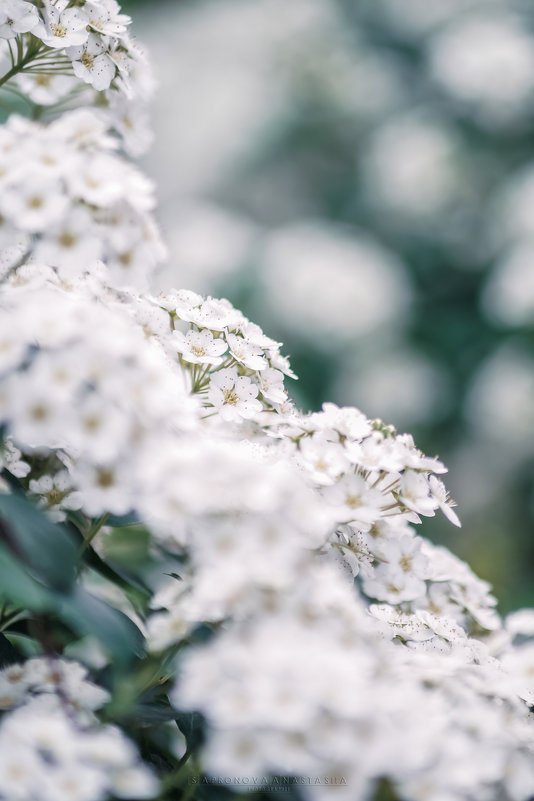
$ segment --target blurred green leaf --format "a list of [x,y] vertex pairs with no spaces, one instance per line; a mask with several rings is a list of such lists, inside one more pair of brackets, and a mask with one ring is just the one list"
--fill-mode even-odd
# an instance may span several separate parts
[[105,539],[105,556],[113,562],[117,562],[124,566],[133,568],[138,567],[142,567],[146,563],[149,553],[150,535],[146,529],[133,526],[114,528]]
[[193,751],[203,743],[204,739],[204,718],[199,712],[184,713],[175,713],[174,717],[180,730],[186,739],[188,751]]
[[95,636],[112,658],[115,665],[121,669],[128,667],[136,656],[142,655],[144,638],[137,626],[124,614],[88,592],[78,584],[70,595],[64,597],[59,610],[61,618],[79,634],[91,634]]
[[45,513],[23,496],[17,493],[0,495],[0,517],[4,524],[0,532],[0,538],[17,557],[31,568],[32,572],[54,589],[65,591],[71,587],[74,580],[78,552],[73,538],[65,528],[52,522]]
[[20,661],[20,656],[18,652],[4,635],[0,633],[0,668],[4,668],[8,665],[16,663]]
[[12,555],[5,547],[0,545],[0,590],[2,597],[6,599],[17,606],[34,611],[42,611],[51,609],[54,604],[52,597],[45,587],[39,584]]
[[20,654],[17,661],[21,661],[21,658],[28,658],[42,654],[42,646],[33,638],[19,633],[9,632],[6,636],[6,638],[16,649]]

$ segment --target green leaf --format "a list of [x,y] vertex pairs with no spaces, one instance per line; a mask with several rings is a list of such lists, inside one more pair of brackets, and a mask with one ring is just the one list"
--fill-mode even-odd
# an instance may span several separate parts
[[175,717],[178,727],[186,739],[188,751],[193,751],[203,743],[204,739],[204,718],[199,712],[176,712]]
[[158,702],[151,704],[137,704],[131,709],[130,717],[134,719],[138,725],[145,726],[155,725],[160,723],[175,720],[177,716],[177,712],[167,703]]
[[60,607],[59,613],[62,620],[78,633],[84,635],[91,634],[95,636],[110,655],[115,665],[121,669],[126,668],[133,661],[135,657],[143,654],[143,649],[144,638],[137,626],[124,614],[88,592],[82,587],[77,585],[70,595],[64,597]]
[[7,638],[2,634],[0,634],[0,669],[12,664],[22,661],[20,655]]
[[40,612],[52,609],[54,605],[54,599],[47,589],[28,573],[20,563],[4,546],[0,545],[0,591],[2,596],[18,607]]
[[68,590],[73,584],[78,553],[75,542],[69,532],[63,527],[52,522],[45,513],[21,494],[0,494],[0,517],[4,524],[0,532],[0,538],[11,551],[48,585],[60,591]]
[[6,635],[6,639],[19,651],[22,656],[19,656],[18,661],[35,656],[42,655],[42,646],[34,639],[26,635],[10,632]]
[[136,568],[145,565],[149,556],[150,535],[146,529],[138,527],[130,526],[131,527],[114,528],[105,539],[105,556],[113,562],[116,562],[126,567]]

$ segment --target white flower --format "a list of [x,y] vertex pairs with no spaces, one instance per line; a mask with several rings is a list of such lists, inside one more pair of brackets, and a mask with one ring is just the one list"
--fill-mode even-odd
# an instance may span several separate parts
[[78,273],[80,264],[87,265],[91,264],[99,259],[102,253],[102,243],[92,230],[93,224],[89,213],[81,208],[76,208],[69,215],[65,215],[58,224],[48,227],[42,237],[37,243],[35,249],[35,255],[37,259],[56,267],[62,268],[65,274],[72,275]]
[[83,498],[83,509],[91,516],[99,516],[110,512],[117,515],[127,514],[135,506],[135,500],[132,494],[132,487],[127,468],[123,466],[119,467],[112,464],[107,464],[96,465],[80,463],[73,468],[71,473],[74,481]]
[[43,41],[48,47],[60,49],[83,44],[89,36],[88,28],[88,16],[82,8],[68,7],[68,0],[43,0],[44,6],[41,10],[42,21],[33,29],[33,33]]
[[360,526],[367,527],[375,521],[381,514],[382,506],[386,505],[384,497],[381,491],[370,487],[363,477],[357,474],[345,474],[333,485],[326,487],[323,491],[323,496],[334,508],[334,513],[338,522],[345,522],[356,521]]
[[180,608],[178,608],[169,613],[162,613],[151,615],[148,621],[148,641],[150,650],[156,652],[161,651],[184,638],[190,629],[190,622],[184,617]]
[[407,507],[418,513],[429,516],[433,516],[438,504],[431,495],[427,476],[412,470],[406,470],[400,478],[399,497],[402,503]]
[[513,14],[483,12],[477,15],[463,17],[444,29],[431,44],[430,55],[431,65],[435,75],[453,97],[473,105],[482,112],[481,117],[492,121],[506,119],[506,115],[515,116],[534,93],[534,46],[532,37],[528,31]]
[[[64,404],[59,402],[48,386],[37,386],[30,394],[23,374],[19,374],[5,383],[11,418],[11,423],[14,440],[35,447],[55,447],[61,442],[63,433],[69,417],[69,409]],[[0,407],[0,417],[4,415]]]
[[404,534],[397,538],[393,539],[383,539],[373,546],[373,552],[376,557],[385,562],[396,567],[400,567],[403,571],[422,579],[429,578],[429,559],[421,549],[421,539],[410,534]]
[[284,386],[284,374],[278,370],[272,368],[262,369],[259,375],[260,390],[265,399],[274,403],[284,403],[287,399],[287,392]]
[[128,415],[121,409],[114,406],[105,395],[101,396],[96,393],[92,393],[78,404],[73,414],[69,434],[70,440],[78,451],[98,463],[105,463],[116,459],[126,444],[130,429]]
[[195,293],[189,292],[180,292],[172,304],[179,318],[187,322],[192,322],[200,328],[206,328],[215,331],[237,328],[243,320],[243,315],[232,306],[229,301],[216,299],[209,297],[205,299]]
[[127,27],[131,21],[127,15],[121,14],[119,4],[114,0],[97,0],[94,2],[89,1],[84,5],[84,10],[87,14],[89,18],[88,24],[96,33],[106,36],[116,37],[126,33]]
[[333,403],[324,403],[321,412],[312,414],[309,419],[310,424],[318,430],[331,429],[336,431],[343,436],[353,440],[358,440],[371,434],[371,423],[361,411],[352,407],[340,407]]
[[[0,723],[0,792],[3,797],[37,801],[101,801],[109,795],[136,798],[149,798],[158,794],[158,784],[154,776],[140,761],[135,747],[116,727],[97,724],[94,718],[89,721],[90,726],[76,715],[74,708],[65,708],[65,699],[60,701],[57,692],[31,698],[25,705],[3,717]],[[139,795],[133,784],[139,780]],[[129,789],[129,793],[122,793],[120,787]],[[59,669],[67,665],[62,660]]]
[[28,798],[35,794],[44,774],[44,767],[36,754],[29,748],[21,747],[21,743],[9,743],[8,738],[3,738],[2,749],[0,753],[0,792],[10,798]]
[[18,676],[11,670],[8,674],[5,670],[0,673],[0,711],[9,710],[20,704],[23,700],[26,694],[26,686],[24,682],[18,680]]
[[250,343],[244,337],[234,334],[227,334],[226,339],[231,353],[235,360],[249,369],[257,371],[260,371],[268,367],[262,348]]
[[228,421],[237,421],[253,417],[263,409],[262,404],[257,399],[259,388],[251,379],[244,376],[239,376],[235,368],[225,368],[213,374],[211,378],[208,394],[208,400],[217,410],[222,419]]
[[21,91],[29,97],[36,104],[45,106],[54,104],[68,95],[77,85],[77,81],[73,77],[66,75],[59,75],[47,74],[43,72],[34,74],[21,74],[15,77],[16,82]]
[[15,446],[11,440],[8,439],[4,441],[3,446],[0,450],[0,464],[3,464],[10,473],[16,477],[23,478],[29,474],[30,470],[30,465],[22,459],[22,452],[17,448]]
[[116,74],[116,65],[107,53],[106,46],[102,38],[91,33],[82,45],[75,47],[69,47],[66,52],[72,60],[72,66],[75,75],[86,83],[91,84],[95,90],[100,91],[108,89]]
[[14,38],[17,34],[29,32],[35,29],[39,22],[39,18],[37,10],[33,4],[24,0],[4,0],[0,9],[0,38],[7,39]]
[[328,439],[321,433],[317,433],[309,437],[303,438],[299,444],[299,450],[296,458],[299,464],[303,465],[310,473],[313,480],[321,485],[333,484],[340,475],[350,468],[350,463],[347,458],[343,446]]
[[191,330],[185,335],[179,331],[173,331],[173,344],[185,361],[195,364],[210,364],[215,366],[221,364],[223,360],[220,356],[229,348],[224,338],[215,338],[212,332],[208,330],[197,331]]
[[386,601],[393,605],[416,599],[425,594],[426,588],[425,582],[416,576],[404,570],[400,565],[380,564],[375,570],[372,577],[363,577],[363,590],[367,595],[380,601]]
[[43,476],[39,479],[32,479],[29,483],[29,488],[32,494],[40,496],[40,503],[48,512],[54,520],[61,521],[66,517],[65,510],[76,510],[81,508],[83,501],[82,494],[73,490],[72,481],[67,471],[62,471],[54,476],[47,475]]
[[108,781],[104,772],[98,769],[74,762],[76,763],[52,766],[44,773],[42,782],[39,790],[40,798],[52,801],[94,801],[103,797],[106,791]]
[[452,508],[456,504],[450,498],[443,482],[435,476],[429,476],[429,485],[431,494],[446,517],[457,527],[461,527],[461,523],[458,517]]
[[111,787],[112,793],[119,798],[132,799],[148,799],[156,797],[159,792],[159,786],[156,776],[147,768],[143,765],[137,764],[122,769],[113,774]]
[[[113,91],[110,98],[108,107],[104,112],[109,121],[110,126],[120,134],[125,152],[132,157],[136,158],[146,153],[153,141],[153,136],[149,116],[143,103],[136,103],[123,95]],[[110,52],[110,59],[115,55]]]
[[7,216],[16,220],[18,226],[26,231],[34,232],[45,229],[49,226],[58,222],[65,212],[68,202],[59,182],[44,177],[40,178],[34,175],[19,186],[4,187],[0,201],[0,210]]

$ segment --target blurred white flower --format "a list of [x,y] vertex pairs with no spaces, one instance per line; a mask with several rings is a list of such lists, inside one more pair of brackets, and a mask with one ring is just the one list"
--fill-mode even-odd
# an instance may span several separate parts
[[495,266],[485,286],[482,297],[483,307],[489,316],[504,324],[514,326],[528,326],[534,324],[534,241],[525,241],[520,243]]
[[349,369],[340,375],[335,392],[342,402],[355,403],[362,408],[392,422],[399,427],[409,427],[415,424],[425,424],[440,418],[447,410],[451,400],[451,386],[447,375],[435,361],[413,350],[405,349],[376,354],[374,359],[370,360],[359,370]]
[[534,218],[531,212],[532,204],[534,204],[534,165],[530,161],[522,169],[507,180],[497,193],[493,206],[493,227],[498,244],[503,240],[507,243],[514,242],[515,238],[534,237]]
[[534,430],[534,358],[512,343],[508,343],[502,346],[485,361],[473,378],[467,398],[465,411],[468,419],[475,429],[485,437],[504,444],[504,449],[520,456],[531,454],[534,450],[534,444],[527,432]]
[[[333,14],[330,4],[314,0],[257,0],[250,4],[235,3],[231,0],[219,0],[190,6],[186,12],[177,4],[172,4],[158,21],[150,9],[145,14],[147,43],[153,46],[154,56],[158,63],[161,84],[160,99],[155,108],[155,126],[158,138],[158,149],[150,158],[150,172],[156,177],[164,197],[175,197],[178,189],[181,193],[198,194],[212,188],[249,154],[252,143],[262,140],[277,119],[284,119],[288,108],[286,51],[291,50],[306,36],[323,32],[331,26]],[[141,8],[138,17],[142,25],[143,13]],[[169,108],[168,97],[176,98]]]
[[363,237],[355,238],[343,229],[313,221],[308,221],[275,231],[267,240],[263,254],[261,279],[273,314],[284,324],[291,327],[307,338],[312,337],[326,350],[335,348],[335,344],[357,336],[364,336],[389,327],[397,327],[405,321],[408,313],[411,295],[409,279],[403,265],[382,247]]
[[75,78],[68,75],[57,75],[41,73],[31,74],[23,74],[17,76],[15,81],[20,90],[24,93],[36,104],[45,106],[54,104],[65,97],[74,89],[78,86],[78,82]]
[[483,121],[508,123],[515,118],[524,115],[534,94],[534,40],[520,20],[504,13],[486,13],[474,16],[461,17],[437,35],[430,48],[429,57],[431,67],[436,78],[454,98],[467,104]]
[[175,204],[169,201],[162,208],[163,226],[167,233],[168,243],[173,256],[173,265],[162,272],[159,283],[163,286],[166,278],[172,276],[172,281],[176,281],[176,265],[179,265],[179,277],[182,284],[200,292],[212,291],[214,286],[236,271],[242,266],[250,252],[257,234],[257,228],[247,219],[211,204],[198,202],[182,203]]
[[407,217],[411,225],[420,217],[422,224],[426,224],[429,217],[434,216],[445,210],[460,190],[459,142],[448,124],[418,112],[395,116],[373,133],[363,157],[363,172],[366,191],[371,201],[383,213],[384,207],[402,219]]

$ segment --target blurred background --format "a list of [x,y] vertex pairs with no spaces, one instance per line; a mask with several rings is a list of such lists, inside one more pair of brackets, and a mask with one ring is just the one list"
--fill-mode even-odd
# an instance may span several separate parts
[[495,586],[503,610],[534,603],[534,7],[526,0],[253,0],[140,0],[122,5],[135,16],[134,32],[150,48],[160,87],[154,110],[156,144],[144,165],[158,185],[161,221],[173,256],[159,282],[228,297],[271,335],[283,342],[301,379],[292,389],[302,409],[317,409],[325,399],[355,406],[413,433],[426,453],[440,455],[451,469],[447,483],[458,504],[464,528],[457,533],[441,519],[425,521],[425,534],[450,546]]

